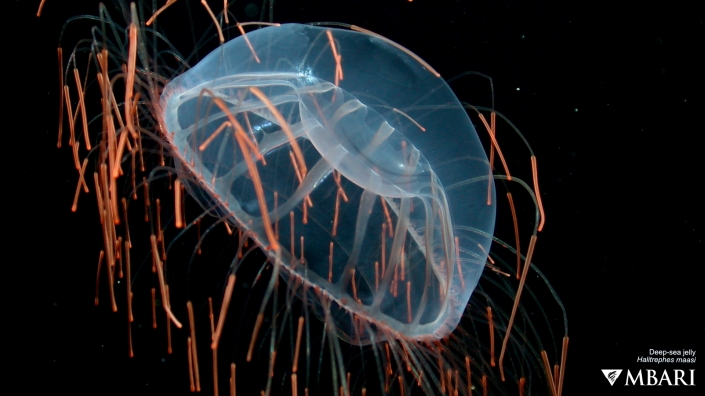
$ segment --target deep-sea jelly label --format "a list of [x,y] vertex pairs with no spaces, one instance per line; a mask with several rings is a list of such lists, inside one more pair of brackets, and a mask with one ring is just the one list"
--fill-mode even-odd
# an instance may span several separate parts
[[692,349],[664,350],[649,349],[649,352],[647,356],[638,356],[636,360],[639,363],[654,363],[658,364],[665,363],[696,363],[696,350]]
[[603,375],[611,386],[641,387],[646,386],[692,387],[696,386],[696,369],[693,368],[697,358],[695,349],[647,349],[645,354],[636,357],[636,363],[640,365],[647,365],[647,368],[609,369],[601,369]]

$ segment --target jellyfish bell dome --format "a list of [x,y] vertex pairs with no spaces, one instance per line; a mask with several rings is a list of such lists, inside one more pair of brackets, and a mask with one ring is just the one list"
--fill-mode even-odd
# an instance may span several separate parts
[[249,234],[264,249],[270,261],[281,264],[283,280],[299,282],[319,315],[335,323],[341,338],[352,343],[372,343],[391,338],[434,340],[447,336],[457,326],[484,267],[493,234],[495,214],[495,195],[489,162],[467,113],[445,81],[417,56],[394,42],[372,33],[310,25],[288,24],[257,29],[222,45],[189,70],[171,81],[161,95],[160,106],[166,134],[181,168],[205,198],[201,205],[217,207],[215,212]]

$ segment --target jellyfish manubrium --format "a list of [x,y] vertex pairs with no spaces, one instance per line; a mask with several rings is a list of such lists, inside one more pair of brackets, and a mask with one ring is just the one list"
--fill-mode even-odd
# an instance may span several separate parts
[[[191,389],[200,390],[199,373],[208,345],[212,353],[213,389],[223,388],[216,373],[228,373],[231,393],[236,392],[236,371],[256,364],[246,389],[264,393],[303,392],[323,384],[338,394],[408,394],[418,390],[427,394],[524,393],[534,389],[561,394],[567,337],[559,365],[551,367],[539,333],[552,326],[542,304],[524,282],[530,265],[540,213],[536,210],[534,231],[526,256],[517,251],[493,236],[497,200],[494,181],[516,182],[536,204],[537,195],[535,159],[532,154],[534,190],[517,178],[495,172],[495,157],[503,159],[495,138],[495,109],[461,104],[446,82],[430,65],[402,46],[364,29],[343,25],[275,25],[244,32],[242,23],[232,27],[243,34],[222,44],[193,66],[139,16],[138,7],[121,4],[128,24],[120,26],[101,5],[100,22],[107,28],[94,30],[92,39],[78,44],[71,53],[63,78],[62,113],[66,111],[74,163],[79,175],[74,210],[81,190],[95,189],[104,244],[97,279],[107,277],[110,304],[116,311],[120,292],[127,301],[129,342],[134,321],[140,320],[132,305],[148,292],[133,291],[134,235],[129,226],[144,218],[148,223],[148,251],[141,259],[152,267],[151,319],[155,328],[158,305],[164,313],[170,354],[172,332],[187,338]],[[227,231],[237,242],[215,291],[195,292],[190,287],[199,274],[197,267],[218,267],[196,259],[209,236]],[[475,111],[488,133],[490,160],[467,113]],[[516,255],[517,270],[490,251],[493,243]],[[90,90],[100,97],[100,116],[88,116]],[[237,338],[231,360],[218,355],[229,338]],[[190,241],[192,248],[187,264],[179,263],[179,247]],[[197,330],[199,321],[210,321],[210,335]],[[186,203],[191,199],[201,206],[196,216]],[[495,333],[501,338],[502,348],[496,360]],[[264,254],[260,261],[246,260],[258,250]],[[117,286],[124,267],[127,281]],[[97,164],[91,178],[87,163]],[[530,298],[519,299],[525,287]],[[482,272],[489,267],[496,279]],[[489,124],[481,112],[492,114]]]

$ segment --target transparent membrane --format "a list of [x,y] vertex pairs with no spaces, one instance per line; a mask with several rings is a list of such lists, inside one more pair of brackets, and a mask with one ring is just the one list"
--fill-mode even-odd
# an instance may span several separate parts
[[332,316],[341,338],[353,343],[371,343],[390,338],[439,339],[451,333],[458,324],[485,265],[495,222],[495,193],[487,158],[468,116],[447,84],[407,51],[388,40],[365,32],[293,24],[258,29],[222,45],[190,70],[171,81],[162,92],[160,108],[171,146],[198,185],[190,187],[192,194],[205,207],[218,206],[219,214],[241,229],[250,231],[271,259],[282,265],[282,279],[311,286],[304,289],[318,297],[307,301],[333,301],[332,306],[318,307],[319,314]]

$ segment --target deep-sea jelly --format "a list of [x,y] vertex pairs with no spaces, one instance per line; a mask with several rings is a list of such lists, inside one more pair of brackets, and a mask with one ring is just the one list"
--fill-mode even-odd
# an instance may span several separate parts
[[416,340],[437,340],[451,333],[458,324],[487,259],[494,222],[495,200],[488,159],[465,111],[443,79],[400,46],[370,33],[324,27],[292,24],[262,28],[228,42],[169,83],[161,95],[160,106],[166,136],[179,163],[210,199],[204,202],[245,232],[266,252],[269,260],[281,264],[282,278],[316,290],[330,302],[338,307],[321,315],[330,316],[338,335],[354,343],[372,343],[400,337]]
[[[461,103],[438,73],[427,63],[402,46],[362,28],[340,24],[252,26],[214,17],[222,43],[195,66],[178,53],[154,25],[158,11],[120,3],[126,23],[117,22],[102,5],[92,38],[77,44],[64,61],[62,108],[69,134],[68,140],[79,175],[76,192],[92,189],[96,198],[104,244],[97,279],[106,276],[111,307],[117,311],[117,295],[124,293],[129,324],[133,322],[134,236],[141,232],[150,247],[141,259],[152,270],[151,316],[165,315],[169,353],[172,335],[186,338],[191,387],[199,390],[204,366],[210,366],[216,391],[228,374],[232,393],[238,385],[236,370],[245,370],[263,393],[302,392],[321,385],[341,394],[388,393],[469,394],[474,390],[520,393],[542,387],[559,395],[565,364],[552,368],[521,297],[542,215],[533,154],[533,186],[510,176],[495,135],[497,111]],[[517,269],[489,256],[496,207],[495,180],[516,184],[537,204],[534,232],[525,257],[497,239],[499,248],[517,254]],[[202,263],[198,256],[215,233],[238,235],[220,253],[231,252],[224,265]],[[202,266],[207,266],[221,278],[213,287],[194,291]],[[489,160],[467,113],[477,116],[487,135]],[[472,293],[486,266],[500,278]],[[90,114],[88,95],[100,97],[100,107]],[[133,231],[136,221],[148,221],[148,231]],[[125,290],[115,290],[116,279],[125,276]],[[495,332],[502,340],[501,352],[495,353]],[[467,305],[473,294],[483,306]],[[208,345],[213,364],[204,364]],[[223,359],[225,344],[231,353]],[[239,36],[226,42],[226,34]],[[500,279],[515,274],[516,280]]]

